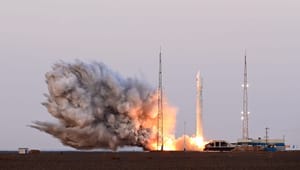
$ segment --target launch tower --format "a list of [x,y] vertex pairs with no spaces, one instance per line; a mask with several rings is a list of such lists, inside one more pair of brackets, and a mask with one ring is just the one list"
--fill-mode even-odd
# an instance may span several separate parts
[[250,113],[248,110],[248,90],[249,84],[248,86],[247,71],[247,61],[246,52],[245,50],[244,67],[244,81],[242,85],[243,89],[243,108],[241,120],[242,120],[242,138],[243,140],[247,140],[249,139],[248,122],[248,117]]
[[158,94],[158,107],[157,124],[157,150],[159,150],[159,146],[161,147],[160,150],[163,151],[164,149],[164,145],[163,128],[163,97],[162,80],[162,62],[161,58],[162,54],[161,49],[160,47],[159,60],[159,77]]

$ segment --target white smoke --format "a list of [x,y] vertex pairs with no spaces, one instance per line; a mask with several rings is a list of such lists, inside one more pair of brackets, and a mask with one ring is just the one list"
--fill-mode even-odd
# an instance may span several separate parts
[[133,79],[129,78],[125,79],[121,77],[116,73],[107,68],[104,64],[95,62],[91,63],[84,63],[80,61],[76,61],[73,63],[59,62],[53,66],[52,70],[46,73],[46,81],[48,85],[49,95],[46,95],[47,101],[42,103],[48,110],[51,115],[58,119],[58,123],[53,123],[36,121],[30,126],[48,133],[59,139],[64,144],[79,149],[107,148],[115,150],[119,147],[126,146],[140,146],[146,149],[149,141],[155,139],[155,124],[157,114],[155,110],[157,106],[157,102],[156,91],[137,79]]

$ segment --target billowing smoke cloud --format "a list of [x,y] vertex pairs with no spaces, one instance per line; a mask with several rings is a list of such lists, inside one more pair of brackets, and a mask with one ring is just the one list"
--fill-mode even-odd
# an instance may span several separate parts
[[[59,62],[53,66],[52,70],[46,73],[46,81],[48,85],[49,95],[46,95],[47,99],[43,104],[51,115],[59,120],[55,123],[35,121],[32,127],[48,133],[59,139],[64,144],[79,149],[108,148],[115,150],[119,147],[126,146],[140,146],[146,149],[150,149],[156,134],[157,100],[156,90],[150,87],[138,79],[124,78],[109,69],[104,64],[95,62],[91,63],[84,63],[80,61],[76,61],[73,63]],[[173,124],[176,122],[169,122]]]

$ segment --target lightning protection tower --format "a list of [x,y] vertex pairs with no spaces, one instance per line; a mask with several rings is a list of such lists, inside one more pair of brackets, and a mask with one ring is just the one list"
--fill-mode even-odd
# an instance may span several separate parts
[[248,86],[247,71],[247,59],[246,52],[245,50],[244,67],[244,81],[242,85],[243,89],[243,105],[242,118],[241,116],[242,122],[242,138],[243,140],[247,140],[249,139],[248,122],[249,121],[248,119],[250,112],[248,110],[248,90],[249,84]]

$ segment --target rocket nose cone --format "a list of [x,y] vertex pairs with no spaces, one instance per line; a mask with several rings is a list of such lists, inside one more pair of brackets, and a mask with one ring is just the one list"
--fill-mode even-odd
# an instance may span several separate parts
[[200,80],[201,74],[200,76],[200,71],[198,71],[196,75],[196,80]]

